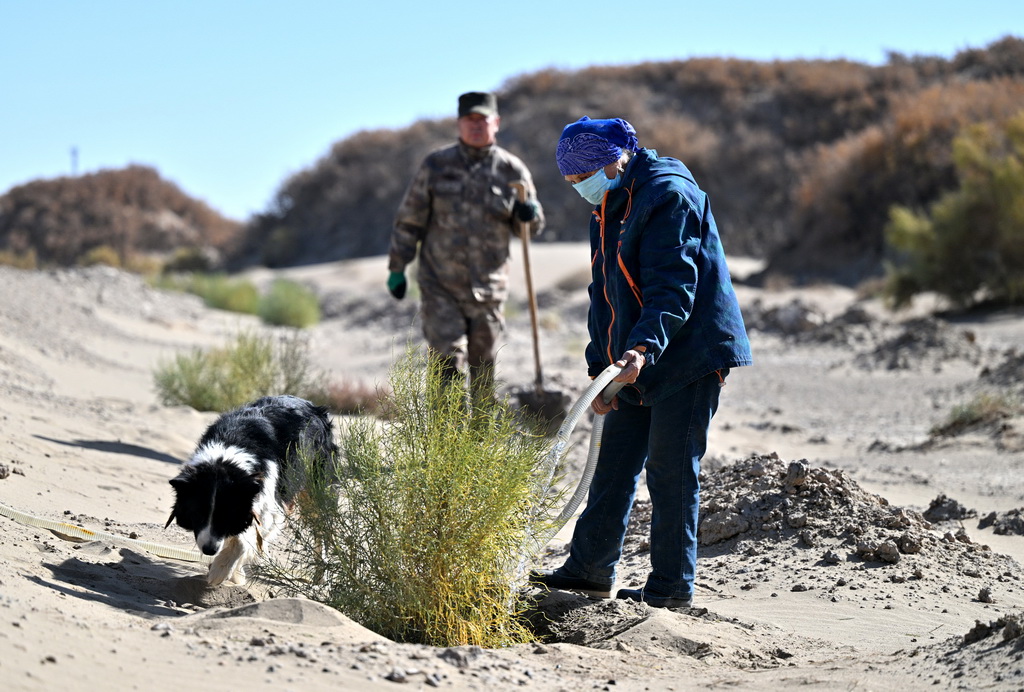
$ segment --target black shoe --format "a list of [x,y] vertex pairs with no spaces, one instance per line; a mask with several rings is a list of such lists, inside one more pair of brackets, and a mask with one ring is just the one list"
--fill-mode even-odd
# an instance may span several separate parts
[[567,575],[560,568],[556,570],[543,569],[530,571],[529,582],[536,585],[540,585],[552,589],[580,592],[592,597],[605,599],[611,597],[611,586]]
[[686,599],[660,596],[644,592],[642,589],[620,589],[615,598],[640,602],[644,602],[653,607],[662,608],[688,608],[692,607],[692,598]]

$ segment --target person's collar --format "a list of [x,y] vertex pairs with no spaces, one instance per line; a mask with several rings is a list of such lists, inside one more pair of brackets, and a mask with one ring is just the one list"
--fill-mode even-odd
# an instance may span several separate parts
[[[645,152],[649,150],[641,148],[633,154],[622,173],[622,179],[618,187],[609,191],[605,209],[608,213],[621,207],[625,205],[635,190],[642,165],[639,160],[642,158],[646,159]],[[643,185],[642,180],[638,184]]]
[[467,144],[460,139],[458,142],[459,149],[466,158],[472,161],[479,161],[488,157],[494,149],[495,143],[481,148],[473,147]]
[[631,156],[622,172],[622,181],[617,189],[624,187],[628,187],[634,179],[638,176],[641,166],[639,159],[646,158],[644,154],[647,150],[641,148]]

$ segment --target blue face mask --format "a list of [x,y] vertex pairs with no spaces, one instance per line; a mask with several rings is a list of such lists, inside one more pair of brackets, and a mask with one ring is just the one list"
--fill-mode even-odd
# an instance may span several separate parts
[[579,183],[573,184],[574,189],[587,201],[595,206],[602,202],[605,192],[617,188],[621,181],[621,172],[617,174],[614,179],[608,179],[603,169],[600,169],[588,178]]

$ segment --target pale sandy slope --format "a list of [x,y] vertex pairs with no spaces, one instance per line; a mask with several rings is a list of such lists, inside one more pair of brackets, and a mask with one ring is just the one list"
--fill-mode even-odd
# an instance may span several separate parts
[[[809,553],[773,543],[762,557],[702,552],[697,604],[709,610],[680,613],[612,604],[573,604],[585,619],[580,642],[479,652],[442,650],[386,642],[338,614],[309,603],[268,600],[248,611],[233,610],[267,595],[236,588],[207,593],[196,587],[201,568],[95,542],[76,544],[0,517],[0,676],[11,689],[178,689],[187,686],[305,689],[394,689],[395,684],[461,689],[696,689],[716,684],[741,689],[797,688],[948,689],[964,683],[963,670],[1011,690],[1022,682],[997,680],[1013,667],[1010,646],[974,649],[955,644],[977,621],[990,622],[1024,607],[1020,567],[1002,560],[936,565],[917,592],[888,587],[880,566],[862,565],[861,591],[840,588]],[[110,270],[28,273],[0,268],[0,462],[9,473],[0,480],[0,501],[21,511],[125,536],[189,546],[180,528],[162,529],[172,502],[168,482],[214,415],[157,403],[152,384],[153,366],[183,349],[219,345],[242,329],[259,329],[256,319],[208,310],[192,297],[155,292],[133,277]],[[1024,506],[1021,451],[998,451],[984,434],[922,450],[898,450],[923,442],[984,364],[956,357],[921,359],[926,367],[889,371],[859,368],[853,360],[867,345],[810,343],[752,330],[756,364],[731,377],[713,432],[709,461],[718,464],[767,453],[848,474],[866,490],[919,511],[942,492],[982,514]],[[318,288],[328,317],[310,332],[312,353],[333,378],[384,382],[393,351],[419,338],[414,299],[396,305],[385,293],[383,257],[286,271]],[[587,249],[575,245],[532,247],[542,324],[541,339],[546,382],[577,397],[586,384],[581,358],[585,335]],[[501,376],[509,386],[529,386],[534,378],[528,319],[518,278],[509,310],[509,339],[501,354]],[[854,293],[827,286],[791,293],[739,287],[745,309],[760,300],[758,311],[799,298],[828,319],[857,301]],[[1004,311],[952,327],[974,331],[986,363],[1022,340],[1024,316]],[[1024,556],[1021,536],[995,536],[969,519],[962,523],[970,538],[1011,556]],[[623,583],[643,578],[646,556],[640,551],[623,564]],[[828,579],[833,586],[792,592],[794,581]],[[543,561],[556,565],[564,552],[564,532]],[[882,326],[894,320],[873,303],[866,304]],[[975,597],[984,584],[992,588],[994,604]],[[582,454],[574,448],[568,463],[578,469]],[[585,443],[589,421],[576,434]],[[957,655],[939,662],[938,650]],[[256,272],[260,282],[277,274]]]

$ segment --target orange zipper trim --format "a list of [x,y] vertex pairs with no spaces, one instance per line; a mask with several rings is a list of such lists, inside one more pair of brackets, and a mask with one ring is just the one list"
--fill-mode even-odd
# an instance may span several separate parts
[[[617,263],[633,293],[639,304],[642,306],[643,302],[642,294],[637,284],[627,269],[621,257],[621,249],[622,241],[620,240],[617,247]],[[627,193],[627,204],[625,213],[620,223],[620,238],[624,230],[625,224],[631,212],[632,206],[632,191],[636,181],[634,180],[626,191]]]
[[610,300],[608,293],[608,280],[606,266],[605,245],[605,212],[608,193],[606,190],[602,199],[600,213],[594,212],[598,219],[600,231],[601,263],[603,280],[603,295],[611,313],[608,328],[608,336],[606,349],[609,364],[615,362],[611,350],[612,332],[615,321],[616,315],[613,304]]
[[[617,254],[617,263],[634,295],[640,305],[643,306],[643,300],[641,291],[626,268],[620,254]],[[621,242],[620,240],[617,247],[621,248]]]

